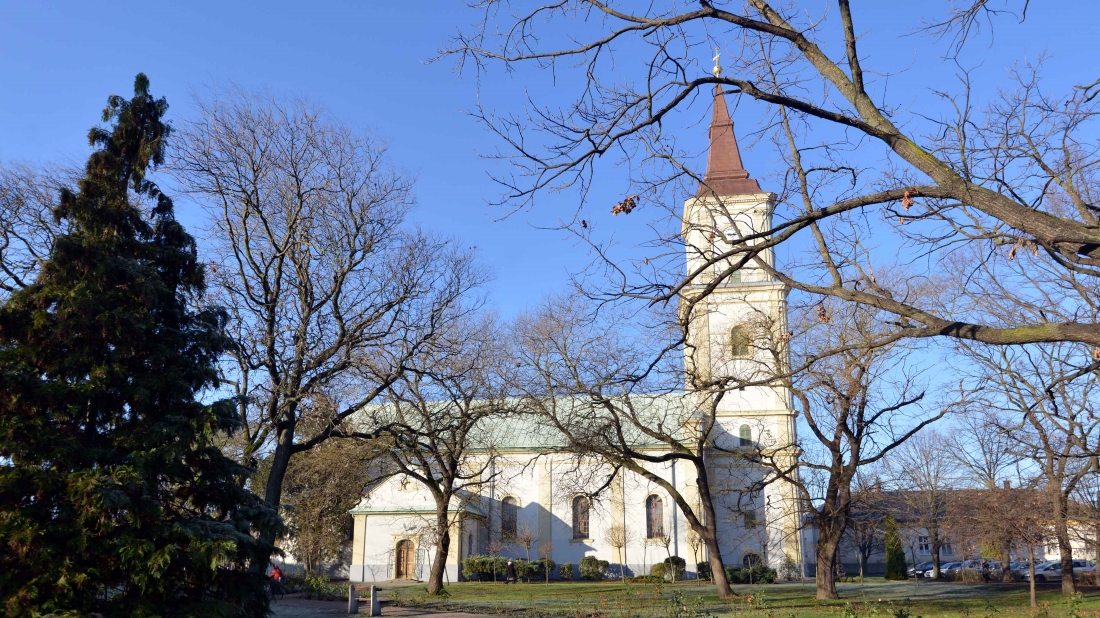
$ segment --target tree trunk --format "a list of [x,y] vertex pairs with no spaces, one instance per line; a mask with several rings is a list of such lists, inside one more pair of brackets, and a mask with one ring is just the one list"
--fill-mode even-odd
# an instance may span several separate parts
[[[294,446],[294,424],[287,423],[280,427],[277,436],[276,448],[273,454],[271,467],[264,490],[264,498],[267,503],[278,511],[281,504],[283,485]],[[270,563],[270,554],[252,564],[252,572],[265,573]],[[269,546],[273,546],[276,539],[274,532],[266,531],[260,535],[261,542]]]
[[933,579],[939,580],[941,574],[940,571],[941,564],[940,549],[938,541],[934,540],[933,539],[932,544]]
[[1011,557],[1009,548],[1011,544],[1007,542],[1002,544],[1000,555],[1002,565],[1001,582],[1010,582],[1012,578],[1011,576],[1010,559]]
[[817,549],[816,597],[820,600],[830,600],[839,598],[836,588],[836,573],[835,569],[839,551],[839,538],[834,538],[832,534],[821,528]]
[[1068,529],[1068,497],[1062,493],[1058,493],[1058,506],[1055,524],[1055,531],[1059,546],[1061,562],[1061,570],[1062,592],[1063,596],[1071,596],[1077,592],[1076,584],[1074,580],[1072,557],[1072,547],[1070,541]]
[[427,595],[437,595],[443,592],[444,586],[443,581],[449,552],[450,538],[449,513],[449,496],[442,505],[437,505],[436,535],[438,540],[436,545],[435,558],[431,566],[427,589]]
[[697,535],[701,537],[709,554],[709,561],[712,573],[712,580],[715,585],[717,593],[720,598],[727,598],[733,596],[724,568],[724,564],[716,535],[716,524],[717,520],[712,498],[709,487],[709,479],[704,465],[700,462],[696,462],[696,484],[703,513],[707,526],[703,525],[699,518],[694,517],[684,509],[687,516]]
[[1029,579],[1030,603],[1032,608],[1037,608],[1036,593],[1034,550],[1033,545],[1029,543],[1027,546],[1029,563]]

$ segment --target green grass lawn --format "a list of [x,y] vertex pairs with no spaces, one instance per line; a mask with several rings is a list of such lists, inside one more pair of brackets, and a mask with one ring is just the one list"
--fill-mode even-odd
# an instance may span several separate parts
[[1084,588],[1077,599],[1070,604],[1055,585],[1039,587],[1039,610],[1029,608],[1028,591],[1026,584],[995,584],[985,585],[932,582],[891,582],[871,580],[863,584],[839,584],[840,601],[821,602],[813,599],[813,583],[801,584],[787,583],[757,586],[735,586],[736,598],[720,600],[709,584],[689,582],[670,584],[573,583],[561,582],[509,585],[486,583],[454,583],[447,587],[449,596],[443,599],[428,599],[424,585],[383,591],[384,596],[399,605],[433,609],[516,616],[550,616],[602,618],[726,615],[767,618],[792,618],[836,616],[842,618],[879,617],[936,617],[1049,616],[1100,617],[1100,588]]

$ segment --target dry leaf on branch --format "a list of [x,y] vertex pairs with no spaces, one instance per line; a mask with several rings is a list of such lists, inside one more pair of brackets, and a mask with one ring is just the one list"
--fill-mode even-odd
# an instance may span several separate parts
[[638,196],[628,196],[622,201],[615,205],[612,210],[612,214],[616,216],[620,214],[630,214],[637,204],[636,201]]
[[903,208],[907,211],[915,202],[910,195],[915,196],[919,195],[915,188],[908,188],[903,196],[902,202]]

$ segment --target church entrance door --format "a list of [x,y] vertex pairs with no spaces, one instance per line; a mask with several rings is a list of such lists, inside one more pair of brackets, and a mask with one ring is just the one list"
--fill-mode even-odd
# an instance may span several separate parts
[[410,579],[413,577],[414,565],[414,550],[412,542],[406,539],[398,542],[396,548],[396,556],[395,579]]

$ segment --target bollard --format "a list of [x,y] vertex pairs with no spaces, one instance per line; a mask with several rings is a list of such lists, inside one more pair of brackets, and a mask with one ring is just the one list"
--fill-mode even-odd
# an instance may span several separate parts
[[370,616],[374,617],[377,616],[381,616],[380,603],[377,586],[373,585],[371,586],[370,607]]
[[358,594],[354,584],[349,584],[348,603],[348,614],[358,614]]

